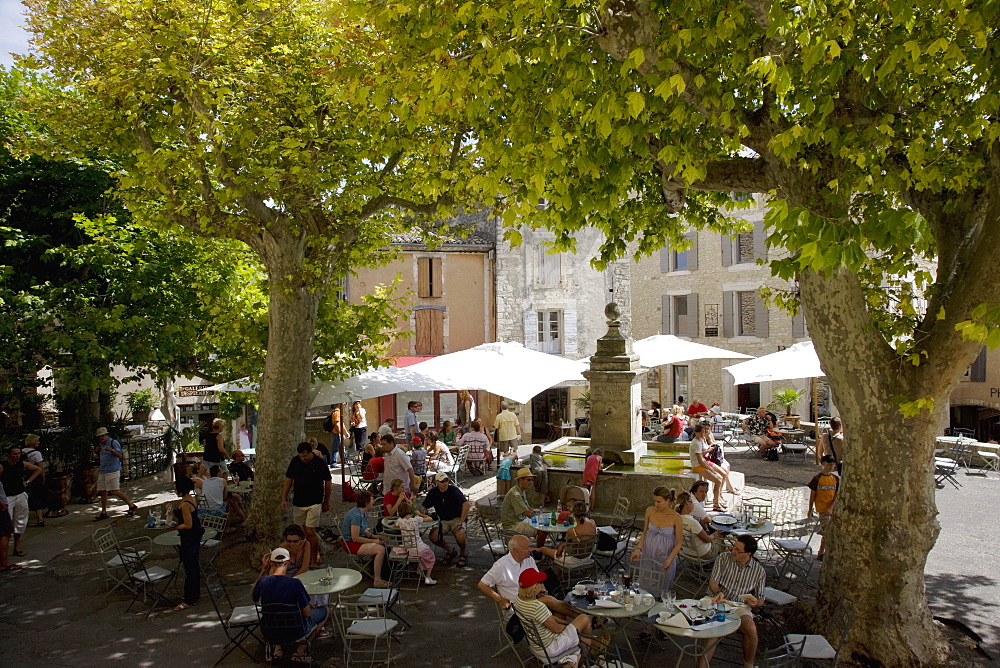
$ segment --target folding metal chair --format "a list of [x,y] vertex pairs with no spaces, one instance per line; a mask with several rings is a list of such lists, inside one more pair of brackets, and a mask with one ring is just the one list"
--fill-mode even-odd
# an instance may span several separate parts
[[785,637],[785,641],[793,644],[804,643],[800,657],[811,662],[827,662],[832,666],[836,665],[841,650],[852,626],[855,614],[855,604],[852,598],[846,596],[837,604],[829,623],[828,634],[835,639],[836,645],[832,644],[825,635],[809,634],[789,634]]
[[512,651],[523,668],[525,664],[516,647],[518,643],[507,631],[507,626],[511,619],[515,618],[512,607],[505,610],[498,604],[494,603],[498,618],[498,650],[491,655],[491,658],[496,658],[508,650]]
[[[213,538],[203,538],[201,545],[200,557],[205,565],[211,566],[221,551],[225,530],[228,524],[228,517],[226,516],[207,513],[203,514],[199,513],[199,519],[203,528],[207,530],[211,529],[216,532]],[[208,558],[205,559],[206,554]]]
[[[266,659],[271,663],[276,658],[274,650],[279,647],[286,656],[291,656],[299,645],[306,644],[309,655],[312,655],[311,639],[306,633],[305,618],[302,614],[302,610],[296,603],[271,603],[260,606],[260,631],[264,639]],[[289,651],[291,644],[296,647]]]
[[345,666],[365,664],[373,665],[383,663],[388,666],[394,657],[392,651],[393,631],[399,623],[395,620],[387,619],[385,605],[377,602],[363,602],[354,597],[340,597],[334,612],[343,644]]
[[506,543],[500,538],[494,536],[490,529],[488,524],[482,514],[478,514],[478,521],[486,542],[481,549],[485,551],[489,552],[494,562],[505,555],[507,551]]
[[643,566],[641,561],[638,563],[630,563],[629,567],[632,583],[649,592],[656,597],[660,597],[667,589],[668,581],[666,571],[658,567],[647,567]]
[[959,467],[959,462],[953,459],[947,458],[935,457],[934,461],[935,471],[935,484],[939,487],[943,487],[943,482],[946,481],[953,485],[956,489],[960,489],[962,486],[955,476]]
[[764,660],[761,665],[765,668],[794,668],[799,666],[801,656],[805,643],[804,639],[798,643],[787,642],[776,648],[765,653]]
[[240,606],[234,606],[225,587],[220,575],[215,571],[207,571],[205,577],[208,593],[221,625],[228,639],[222,655],[218,660],[215,665],[223,661],[232,651],[239,649],[252,661],[256,662],[256,650],[253,655],[242,645],[252,638],[262,644],[265,642],[256,633],[260,625],[260,613],[256,605]]
[[357,597],[357,602],[383,605],[386,612],[394,617],[407,627],[413,626],[394,608],[400,600],[400,586],[405,575],[405,564],[396,564],[394,568],[390,569],[389,588],[368,588]]
[[995,446],[987,450],[982,450],[978,449],[981,445],[977,444],[975,453],[978,458],[984,462],[983,473],[985,475],[990,471],[1000,473],[1000,450]]
[[460,487],[462,486],[462,482],[461,478],[466,474],[466,465],[470,449],[469,445],[464,445],[459,447],[457,454],[455,456],[455,464],[453,470],[450,475],[456,486]]
[[611,550],[604,550],[594,549],[594,559],[609,578],[613,567],[625,568],[623,561],[628,552],[632,536],[636,530],[634,525],[638,514],[632,516],[632,520],[622,520],[617,527],[615,537],[615,548]]
[[141,596],[144,602],[148,591],[152,592],[153,603],[146,615],[147,619],[160,601],[169,606],[173,603],[163,595],[174,579],[176,572],[159,566],[146,566],[144,559],[135,552],[129,551],[116,545],[118,555],[131,583],[135,586],[133,599],[125,612],[127,613]]
[[[111,525],[95,531],[92,537],[98,550],[105,576],[105,584],[108,589],[106,596],[120,587],[126,588],[134,594],[135,590],[118,554],[118,549],[132,553],[141,558],[148,554],[152,551],[152,539],[147,536],[119,541]],[[144,545],[146,549],[139,548]]]
[[552,565],[555,570],[562,574],[563,587],[567,589],[571,586],[571,580],[576,572],[585,572],[596,573],[598,565],[593,556],[598,540],[597,535],[584,537],[577,542],[567,541],[562,556],[574,558],[574,562],[567,562],[562,559],[552,559]]
[[392,569],[400,568],[403,572],[403,580],[412,569],[417,585],[411,589],[418,591],[423,578],[419,570],[420,557],[416,552],[417,546],[416,537],[411,533],[403,532],[387,531],[382,534],[384,543],[386,547],[386,555]]
[[810,543],[818,528],[819,522],[818,518],[813,517],[789,523],[774,532],[770,540],[770,544],[777,558],[776,570],[778,579],[782,581],[785,577],[785,572],[789,559],[793,556],[805,556],[811,554]]
[[518,615],[520,621],[527,637],[531,651],[534,656],[541,664],[545,668],[556,668],[565,659],[583,651],[578,645],[568,648],[559,654],[551,655],[548,652],[541,638],[540,632],[535,622]]
[[[698,557],[698,543],[700,539],[692,533],[684,531],[684,548],[679,554],[683,570],[678,572],[675,581],[675,588],[690,593],[693,598],[699,598],[708,585],[711,575],[711,568],[714,564],[718,555],[707,558]],[[682,576],[689,576],[696,583],[694,588],[682,586]]]

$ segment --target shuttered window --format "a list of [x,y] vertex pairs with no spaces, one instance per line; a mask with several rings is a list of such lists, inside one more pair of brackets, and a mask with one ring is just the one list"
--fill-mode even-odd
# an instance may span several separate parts
[[415,355],[439,355],[444,354],[444,320],[445,312],[437,308],[424,308],[415,310]]
[[556,354],[562,353],[562,311],[555,310],[539,311],[537,313],[537,327],[536,331],[537,351]]
[[660,268],[662,273],[687,270],[692,271],[698,269],[698,255],[697,232],[691,232],[685,235],[685,239],[689,240],[691,244],[690,248],[686,250],[677,250],[671,247],[669,244],[660,250]]
[[722,266],[730,266],[743,263],[752,264],[760,260],[767,260],[766,232],[763,221],[756,221],[753,229],[736,235],[722,235]]
[[422,298],[434,298],[442,296],[441,273],[441,258],[422,257],[417,259],[418,271],[417,284],[418,282],[418,296]]
[[561,285],[561,254],[557,253],[548,253],[544,247],[538,247],[538,285]]
[[985,347],[983,347],[976,359],[971,366],[969,376],[971,382],[986,382],[986,359],[987,351]]

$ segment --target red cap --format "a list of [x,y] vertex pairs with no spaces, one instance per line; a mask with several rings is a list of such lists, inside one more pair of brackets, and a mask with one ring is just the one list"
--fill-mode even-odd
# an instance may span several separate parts
[[546,575],[533,568],[528,568],[521,572],[519,579],[519,586],[522,588],[527,588],[533,586],[546,580]]
[[415,435],[412,440],[412,442],[422,442],[423,440],[424,439],[420,436],[419,435]]

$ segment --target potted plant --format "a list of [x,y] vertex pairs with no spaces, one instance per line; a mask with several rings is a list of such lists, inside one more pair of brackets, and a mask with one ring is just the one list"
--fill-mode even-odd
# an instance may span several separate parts
[[797,427],[801,416],[792,414],[792,407],[806,394],[806,390],[799,390],[792,388],[782,388],[775,391],[772,395],[774,400],[771,405],[773,407],[784,407],[785,411],[785,420]]
[[154,391],[151,387],[130,392],[125,395],[127,407],[132,411],[134,424],[144,424],[149,420],[149,416],[155,405]]

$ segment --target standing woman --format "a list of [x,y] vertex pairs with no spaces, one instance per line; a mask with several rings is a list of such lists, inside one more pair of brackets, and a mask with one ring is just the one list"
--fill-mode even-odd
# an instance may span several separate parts
[[354,401],[352,405],[351,414],[351,431],[353,436],[355,448],[359,450],[363,448],[366,442],[367,434],[366,410],[362,407],[361,401]]
[[675,499],[675,491],[664,486],[659,486],[653,490],[653,506],[646,509],[643,530],[635,550],[631,556],[631,561],[647,569],[661,569],[667,573],[661,589],[655,581],[644,582],[648,577],[643,573],[639,579],[639,585],[660,599],[666,594],[673,582],[676,573],[677,557],[683,542],[683,519],[671,506]]
[[329,418],[329,422],[331,437],[330,458],[327,463],[332,466],[337,464],[342,442],[344,425],[341,422],[341,412],[339,406],[332,410]]
[[[41,473],[28,484],[28,507],[35,517],[35,522],[32,527],[44,527],[45,523],[42,517],[42,510],[47,507],[47,497],[45,487],[45,467],[42,453],[38,449],[40,438],[37,434],[29,434],[25,439],[25,445],[22,449],[22,458],[27,462],[33,464],[41,469]],[[61,515],[67,514],[64,510]]]
[[206,469],[210,469],[214,465],[219,465],[223,473],[228,473],[228,468],[225,460],[230,459],[226,450],[222,432],[225,424],[222,419],[217,418],[213,420],[210,431],[204,435],[204,455],[203,459]]
[[459,393],[459,401],[457,423],[459,427],[468,428],[472,421],[476,419],[476,409],[475,402],[468,390],[461,390]]
[[184,610],[196,604],[200,595],[200,572],[199,551],[204,531],[197,514],[197,504],[193,495],[194,481],[190,478],[178,478],[175,483],[175,489],[181,499],[174,511],[174,517],[177,524],[174,528],[178,531],[180,539],[180,558],[185,570],[185,575],[183,599],[173,610],[178,611]]

